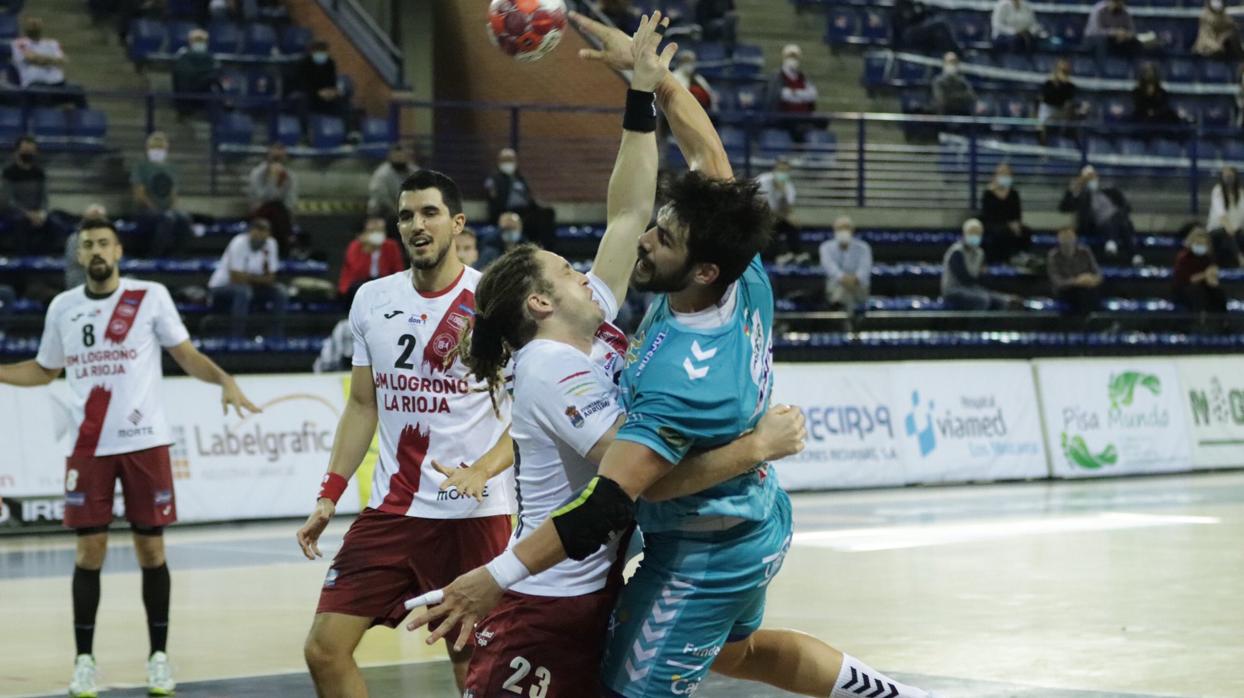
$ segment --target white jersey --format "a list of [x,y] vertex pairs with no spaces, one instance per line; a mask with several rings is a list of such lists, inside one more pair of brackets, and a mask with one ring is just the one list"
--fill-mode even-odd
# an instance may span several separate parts
[[[515,466],[520,519],[510,542],[510,547],[534,530],[596,475],[599,468],[585,456],[623,413],[615,377],[621,369],[626,350],[626,336],[611,324],[617,313],[616,303],[608,287],[592,274],[588,274],[595,298],[604,311],[606,322],[598,329],[590,357],[568,344],[539,338],[528,343],[515,355],[514,402],[511,434],[517,449]],[[566,560],[511,587],[514,592],[539,596],[577,596],[604,589],[617,553],[615,541],[582,561]]]
[[368,506],[386,512],[424,518],[455,519],[514,514],[513,476],[510,470],[488,481],[482,503],[453,489],[439,490],[444,477],[432,467],[433,460],[449,468],[472,464],[494,446],[509,424],[509,395],[499,395],[500,419],[494,412],[485,383],[475,378],[455,355],[461,329],[471,324],[475,311],[474,291],[482,273],[466,267],[458,279],[442,292],[424,294],[414,288],[411,270],[367,282],[358,289],[349,316],[354,345],[353,366],[371,366],[379,417],[379,455]]
[[46,369],[65,369],[66,378],[74,396],[73,415],[80,428],[70,454],[104,456],[138,451],[172,443],[163,412],[159,384],[162,378],[161,349],[183,343],[190,338],[167,289],[158,283],[122,278],[118,288],[106,297],[90,297],[83,285],[58,294],[49,306],[36,362]]

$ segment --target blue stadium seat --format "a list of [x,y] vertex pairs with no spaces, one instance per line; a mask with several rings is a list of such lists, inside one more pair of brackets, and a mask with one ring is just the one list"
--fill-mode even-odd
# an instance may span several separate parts
[[860,36],[866,42],[872,44],[889,44],[890,30],[889,19],[883,11],[865,8],[861,22]]
[[1098,73],[1097,62],[1090,56],[1077,55],[1072,58],[1072,72],[1075,77],[1096,77]]
[[907,114],[924,112],[927,104],[927,98],[923,95],[912,92],[900,94],[900,107],[902,112]]
[[1001,101],[999,107],[1000,111],[999,116],[1011,118],[1029,118],[1033,116],[1034,107],[1032,99],[1027,97],[1010,97]]
[[361,128],[361,142],[357,149],[359,155],[378,158],[384,157],[395,141],[388,119],[372,117],[362,119]]
[[719,134],[724,148],[731,157],[741,157],[744,153],[746,149],[746,135],[740,128],[727,126],[721,128]]
[[30,130],[37,140],[51,139],[53,140],[64,139],[68,132],[68,125],[64,110],[57,108],[36,108],[30,112]]
[[735,74],[740,76],[753,75],[762,71],[764,67],[764,55],[762,47],[750,44],[737,44],[732,58],[732,69]]
[[1201,76],[1203,81],[1208,83],[1227,84],[1231,84],[1236,82],[1236,77],[1233,73],[1232,67],[1227,63],[1217,60],[1204,60],[1201,65]]
[[850,43],[852,39],[861,35],[861,29],[862,21],[859,14],[854,9],[847,7],[834,7],[829,10],[827,30],[825,40],[831,45],[844,45]]
[[1033,63],[1035,71],[1043,74],[1047,74],[1051,73],[1055,64],[1062,56],[1045,53],[1038,53],[1033,56]]
[[84,138],[89,139],[103,139],[107,132],[107,117],[104,112],[94,109],[74,109],[69,112],[69,125],[70,135],[76,139]]
[[164,47],[164,51],[170,54],[174,54],[182,48],[187,46],[188,42],[188,34],[198,27],[195,23],[188,21],[171,21],[167,27],[167,40]]
[[928,84],[932,76],[932,68],[924,64],[901,60],[897,62],[897,68],[895,72],[895,83],[899,86],[919,86]]
[[1050,32],[1060,39],[1064,46],[1077,47],[1082,43],[1085,18],[1081,15],[1057,15]]
[[1196,101],[1188,99],[1179,99],[1173,101],[1172,106],[1181,119],[1187,122],[1194,123],[1198,121],[1200,114],[1199,104]]
[[964,47],[987,47],[990,43],[990,30],[989,17],[982,13],[973,11],[955,13],[951,23],[956,37]]
[[231,112],[223,115],[214,122],[214,137],[218,145],[248,146],[253,142],[254,124],[251,118],[245,114],[238,112]]
[[1142,140],[1137,138],[1127,137],[1119,138],[1119,154],[1127,156],[1144,156],[1148,154],[1148,145]]
[[871,53],[864,56],[864,67],[862,77],[862,84],[866,87],[879,87],[884,85],[886,80],[890,59],[888,55],[880,53]]
[[991,95],[986,94],[984,95],[979,95],[972,115],[979,117],[993,117],[998,115],[998,106],[997,99]]
[[1223,158],[1229,161],[1237,163],[1244,162],[1244,142],[1236,138],[1232,138],[1223,142],[1221,148]]
[[806,139],[800,148],[811,156],[818,157],[832,157],[837,148],[836,136],[830,131],[819,129],[814,129],[806,133]]
[[765,94],[765,89],[764,85],[750,84],[739,85],[735,90],[735,102],[738,108],[744,111],[752,111],[764,108]]
[[346,138],[345,125],[341,118],[318,115],[313,115],[310,119],[310,143],[312,147],[320,149],[332,149],[341,146]]
[[1102,78],[1117,80],[1126,80],[1132,77],[1133,69],[1132,62],[1122,58],[1114,57],[1108,57],[1102,67]]
[[1214,103],[1202,107],[1200,115],[1202,125],[1209,128],[1225,128],[1232,125],[1232,111],[1230,107],[1220,103]]
[[135,62],[143,62],[151,54],[159,51],[164,44],[166,32],[163,23],[154,20],[144,19],[137,19],[130,22],[126,40],[128,46],[127,53],[130,59]]
[[276,80],[268,70],[260,68],[249,71],[246,77],[246,90],[248,107],[254,110],[263,110],[276,107],[277,87]]
[[1127,121],[1131,111],[1131,109],[1124,100],[1116,98],[1109,98],[1103,102],[1102,115],[1103,121],[1108,124],[1119,124]]
[[781,129],[765,128],[760,135],[760,146],[762,153],[765,157],[775,157],[782,156],[792,150],[794,146],[790,135],[788,131]]
[[1153,139],[1151,146],[1152,154],[1156,156],[1174,158],[1183,157],[1187,154],[1184,146],[1178,142],[1168,139],[1163,138]]
[[234,98],[240,98],[246,96],[247,84],[247,76],[241,69],[235,68],[222,70],[220,80],[222,94]]
[[1023,71],[1033,71],[1034,67],[1027,57],[1021,54],[1003,54],[999,59],[1000,67],[1010,70]]
[[18,19],[16,14],[4,14],[0,16],[0,39],[16,39],[19,35]]
[[270,134],[270,141],[282,143],[287,146],[295,146],[301,141],[302,135],[300,122],[296,116],[289,114],[278,114],[271,126],[274,130]]
[[240,46],[242,34],[237,24],[225,21],[217,21],[211,23],[208,28],[209,36],[209,50],[215,54],[234,54],[238,52]]
[[1195,62],[1189,59],[1181,58],[1174,58],[1165,62],[1164,66],[1167,79],[1172,82],[1192,82],[1196,80],[1197,70]]
[[201,9],[207,4],[197,0],[166,0],[165,9],[167,16],[174,19],[190,20],[199,19]]
[[1114,141],[1109,138],[1101,136],[1091,136],[1088,140],[1087,146],[1090,156],[1105,155],[1114,155],[1119,152]]
[[697,55],[697,64],[701,65],[706,64],[717,67],[723,67],[728,60],[724,46],[716,42],[706,42],[697,45],[694,49]]
[[24,133],[23,122],[23,117],[21,109],[8,107],[0,107],[0,142],[7,144],[12,144]]
[[281,32],[279,46],[281,53],[288,55],[301,54],[306,52],[312,36],[310,30],[304,27],[295,25],[290,25],[283,28]]
[[247,55],[263,57],[269,56],[276,50],[277,42],[277,36],[272,27],[266,24],[254,23],[246,27],[243,40],[244,44],[243,53]]

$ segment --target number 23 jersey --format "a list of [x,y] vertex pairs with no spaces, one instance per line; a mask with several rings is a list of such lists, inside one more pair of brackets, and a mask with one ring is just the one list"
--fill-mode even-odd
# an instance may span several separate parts
[[500,418],[494,413],[485,383],[472,376],[456,354],[461,329],[471,324],[475,313],[474,292],[482,273],[467,267],[446,290],[423,293],[415,290],[410,270],[371,281],[358,289],[349,316],[354,343],[353,366],[370,366],[379,416],[379,459],[374,473],[368,506],[382,511],[416,517],[442,519],[470,518],[515,513],[512,468],[487,482],[483,503],[460,495],[456,489],[439,490],[444,477],[433,468],[432,460],[450,468],[473,464],[494,445],[509,424],[510,398],[504,394],[499,396]]

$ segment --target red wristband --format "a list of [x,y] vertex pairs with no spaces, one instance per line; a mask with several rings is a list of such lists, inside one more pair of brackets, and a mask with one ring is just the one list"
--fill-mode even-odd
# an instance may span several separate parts
[[348,480],[340,475],[335,473],[329,472],[324,475],[318,497],[330,499],[335,505],[343,494],[348,485]]

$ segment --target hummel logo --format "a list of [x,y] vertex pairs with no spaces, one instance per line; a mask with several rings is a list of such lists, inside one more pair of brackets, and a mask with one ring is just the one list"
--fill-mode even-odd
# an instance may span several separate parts
[[384,314],[384,319],[391,319],[404,312],[400,310],[395,310],[388,313]]

